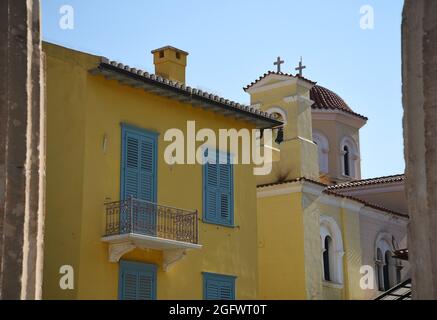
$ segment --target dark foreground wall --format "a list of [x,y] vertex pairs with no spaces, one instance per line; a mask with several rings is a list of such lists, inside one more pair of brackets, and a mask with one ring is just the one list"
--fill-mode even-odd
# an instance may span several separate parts
[[0,0],[0,7],[0,299],[32,299],[39,298],[41,294],[42,244],[44,201],[44,114],[42,88],[40,24],[39,18],[40,14],[39,0]]
[[409,204],[410,223],[409,228],[409,258],[412,268],[413,297],[417,299],[437,299],[437,0],[405,0],[402,31],[403,51],[403,94],[404,116],[404,129],[407,187],[407,196]]

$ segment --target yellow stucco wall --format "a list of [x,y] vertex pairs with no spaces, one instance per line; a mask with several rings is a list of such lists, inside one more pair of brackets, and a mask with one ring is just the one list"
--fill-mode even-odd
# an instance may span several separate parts
[[[118,264],[108,262],[108,245],[99,240],[104,232],[105,212],[104,201],[119,199],[120,187],[121,121],[160,133],[158,141],[158,167],[157,200],[159,204],[189,209],[197,209],[202,217],[202,169],[200,165],[167,165],[163,159],[164,148],[168,143],[163,140],[165,131],[170,128],[179,128],[185,131],[187,120],[195,120],[197,128],[210,128],[216,131],[220,128],[252,128],[252,125],[153,95],[88,73],[89,69],[98,64],[98,58],[46,43],[43,47],[47,57],[47,104],[48,110],[47,153],[47,203],[46,240],[43,298],[116,299],[118,294]],[[234,169],[234,204],[235,228],[230,228],[199,222],[199,239],[202,249],[189,251],[185,258],[171,267],[167,273],[158,268],[157,299],[202,299],[202,272],[212,272],[237,276],[236,285],[236,298],[241,299],[253,299],[257,297],[256,200],[255,180],[251,165],[236,165]],[[123,259],[159,264],[161,268],[162,252],[150,250],[137,250],[125,255]],[[75,290],[61,290],[59,286],[59,269],[60,265],[73,265],[75,272]],[[106,135],[106,150],[102,147]]]
[[[331,205],[322,200],[327,198],[314,192],[297,191],[311,185],[306,182],[292,183],[258,188],[258,248],[259,278],[259,299],[322,299],[326,300],[363,299],[364,291],[360,288],[361,246],[360,240],[359,207],[349,206],[342,204],[341,198],[331,197]],[[342,283],[325,282],[323,278],[322,259],[322,251],[320,233],[320,216],[325,216],[333,219],[341,232],[344,255],[342,259]]]
[[333,218],[339,227],[342,233],[343,249],[345,253],[343,257],[343,284],[341,289],[336,286],[331,286],[325,283],[323,286],[323,299],[362,299],[364,293],[361,289],[359,284],[361,276],[359,271],[362,264],[361,259],[360,229],[359,222],[359,216],[358,212],[347,208],[343,208],[339,206],[329,205],[319,203],[320,214]]
[[298,193],[288,194],[269,197],[259,197],[257,201],[258,211],[258,248],[259,278],[259,299],[307,299],[306,290],[304,256],[304,229],[301,202],[301,195]]
[[[336,182],[338,178],[341,181],[345,180],[346,181],[351,179],[343,175],[341,161],[342,161],[341,152],[341,142],[344,137],[351,137],[357,145],[358,150],[360,142],[359,137],[359,130],[351,125],[347,125],[338,121],[329,120],[312,120],[312,125],[313,129],[318,131],[324,135],[328,139],[329,143],[328,162],[329,176]],[[358,167],[358,176],[354,178],[359,179],[361,176],[360,162],[359,161],[355,162]]]

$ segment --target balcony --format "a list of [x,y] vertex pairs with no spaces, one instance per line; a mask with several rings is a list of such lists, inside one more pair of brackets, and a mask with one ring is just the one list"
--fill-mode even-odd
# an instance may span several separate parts
[[192,211],[161,205],[154,203],[133,198],[129,199],[105,204],[106,210],[106,215],[105,234],[101,240],[109,244],[109,260],[116,263],[124,254],[137,248],[158,250],[163,251],[163,267],[166,271],[169,265],[185,256],[187,249],[200,249],[202,246],[198,244],[198,215],[197,211]]

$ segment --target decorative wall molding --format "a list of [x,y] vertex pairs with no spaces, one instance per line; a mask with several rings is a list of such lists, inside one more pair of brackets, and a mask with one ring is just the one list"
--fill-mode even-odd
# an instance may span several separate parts
[[[285,75],[269,74],[257,83],[252,86],[245,91],[249,93],[249,94],[258,93],[287,86],[291,86],[295,84],[297,82],[297,78],[293,78]],[[280,80],[278,81],[270,84],[268,83],[272,80]]]
[[311,106],[315,103],[312,100],[301,95],[293,95],[285,97],[284,96],[283,101],[286,103],[293,103],[298,102],[304,104],[308,106]]
[[121,242],[117,243],[109,244],[108,248],[109,250],[109,261],[115,263],[119,262],[120,258],[125,254],[135,249],[136,245],[130,241],[124,241],[126,242]]
[[270,114],[276,113],[280,114],[282,118],[281,121],[283,121],[285,125],[286,124],[288,119],[287,117],[288,117],[286,110],[278,106],[271,106],[265,111]]
[[312,120],[331,121],[336,121],[355,128],[358,129],[362,128],[367,122],[366,120],[359,118],[348,113],[337,109],[312,109]]
[[[343,257],[345,253],[343,243],[343,239],[341,231],[335,219],[329,216],[325,215],[320,215],[320,235],[323,247],[324,239],[328,236],[332,239],[333,245],[333,254],[330,258],[330,272],[332,276],[332,282],[339,284],[343,284]],[[323,258],[322,261],[323,264]]]
[[316,144],[318,148],[319,166],[319,171],[323,173],[329,173],[329,155],[328,155],[330,147],[329,146],[329,141],[325,134],[317,130],[313,130],[313,139]]
[[185,257],[187,253],[185,249],[176,249],[174,250],[167,250],[163,252],[163,272],[167,272],[172,265]]

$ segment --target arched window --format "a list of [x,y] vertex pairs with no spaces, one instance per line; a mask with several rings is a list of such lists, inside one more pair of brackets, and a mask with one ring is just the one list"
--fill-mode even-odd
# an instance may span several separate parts
[[380,248],[377,248],[376,261],[377,278],[378,286],[378,290],[381,291],[385,291],[384,284],[384,278],[383,263],[383,259],[382,252]]
[[330,270],[331,267],[330,262],[330,255],[332,255],[332,240],[331,238],[328,234],[325,238],[324,242],[323,261],[324,280],[327,281],[331,281]]
[[341,164],[342,172],[343,176],[346,176],[352,178],[359,178],[360,173],[359,166],[359,151],[356,142],[350,137],[344,137],[341,141],[340,145],[341,159]]
[[282,143],[284,138],[283,127],[279,128],[278,129],[275,141],[277,144],[281,144]]
[[390,289],[391,285],[390,272],[391,266],[390,262],[391,258],[391,253],[390,251],[386,251],[385,254],[385,263],[383,267],[383,281],[384,289],[386,290]]
[[318,131],[314,131],[313,134],[313,140],[316,145],[317,145],[318,149],[319,169],[321,173],[328,173],[329,171],[329,162],[328,164],[329,158],[329,142],[325,135]]
[[393,287],[401,281],[399,274],[399,271],[402,266],[400,264],[397,260],[393,258],[393,253],[394,249],[393,246],[394,240],[393,236],[387,233],[380,233],[377,238],[375,243],[376,249],[376,254],[375,261],[377,273],[377,285],[379,291],[386,291]]
[[344,175],[349,176],[350,176],[350,157],[349,150],[348,146],[344,146],[343,149],[343,159]]
[[[287,114],[282,108],[278,107],[272,107],[265,111],[272,115],[274,119],[278,120],[284,123],[285,127],[287,120]],[[274,139],[277,144],[281,144],[283,142],[284,138],[284,127],[280,127],[274,130],[274,135],[275,139]]]
[[322,252],[322,260],[323,280],[333,282],[339,284],[343,284],[343,254],[344,256],[342,237],[341,231],[336,222],[332,217],[324,216],[320,216],[320,232]]

